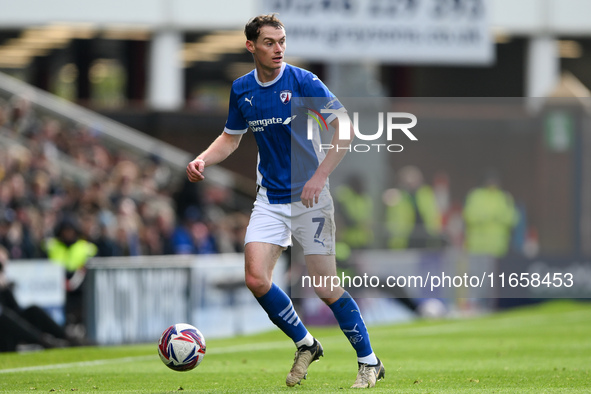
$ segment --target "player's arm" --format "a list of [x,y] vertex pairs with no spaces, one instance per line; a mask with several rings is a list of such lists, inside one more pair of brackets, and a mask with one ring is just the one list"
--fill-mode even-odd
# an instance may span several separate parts
[[186,171],[189,181],[194,182],[198,182],[205,179],[204,172],[206,167],[220,163],[233,153],[238,147],[242,137],[242,134],[230,134],[224,131],[221,135],[216,138],[208,148],[187,165]]
[[353,123],[349,121],[350,133],[350,139],[339,139],[340,123],[337,116],[330,124],[336,129],[331,142],[333,148],[329,150],[324,159],[308,182],[304,186],[301,197],[302,204],[307,207],[312,207],[314,203],[318,203],[320,194],[325,185],[329,175],[333,172],[345,155],[354,137]]

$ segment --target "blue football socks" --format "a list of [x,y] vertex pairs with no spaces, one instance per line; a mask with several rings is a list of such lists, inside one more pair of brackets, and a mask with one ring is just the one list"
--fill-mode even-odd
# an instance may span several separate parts
[[256,298],[258,302],[267,313],[271,321],[276,325],[297,344],[302,342],[305,339],[312,338],[304,325],[300,320],[296,312],[290,299],[285,292],[273,283],[271,288],[264,296]]
[[[329,306],[338,322],[341,329],[352,345],[357,354],[358,360],[365,363],[375,358],[370,342],[369,335],[364,321],[362,317],[357,304],[347,291],[341,297],[341,298]],[[375,362],[377,363],[377,358]]]
[[[273,283],[271,288],[264,296],[256,298],[258,302],[267,313],[271,321],[276,325],[288,336],[293,340],[296,346],[307,345],[309,346],[313,344],[313,338],[299,318],[290,299],[285,292]],[[357,353],[358,361],[367,364],[377,364],[377,359],[371,346],[367,329],[359,310],[358,305],[347,291],[337,301],[329,306],[338,322],[341,329],[348,339]]]

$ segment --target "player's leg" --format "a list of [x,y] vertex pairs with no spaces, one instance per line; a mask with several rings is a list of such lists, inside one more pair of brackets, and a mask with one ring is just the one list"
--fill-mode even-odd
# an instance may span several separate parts
[[312,283],[322,285],[314,288],[316,293],[332,310],[343,332],[356,350],[359,363],[376,363],[377,361],[372,349],[366,327],[355,300],[341,286],[333,287],[333,282],[330,278],[337,277],[335,254],[335,241],[334,208],[332,199],[328,191],[323,191],[320,196],[318,204],[311,208],[306,208],[300,203],[294,203],[293,235],[303,247],[308,274],[313,278]]
[[373,387],[375,381],[381,379],[384,375],[384,368],[373,352],[365,323],[360,313],[360,309],[354,299],[341,286],[333,287],[332,280],[324,280],[336,276],[334,209],[331,195],[326,191],[321,194],[319,203],[312,208],[303,210],[296,204],[293,229],[294,235],[302,245],[305,256],[305,260],[309,275],[314,279],[312,283],[317,283],[323,285],[314,288],[316,293],[331,309],[341,329],[350,342],[357,354],[359,369],[357,380],[352,387]]
[[[361,315],[359,306],[353,298],[341,286],[332,287],[331,281],[321,281],[317,279],[315,283],[327,284],[326,286],[314,287],[316,293],[331,309],[341,329],[357,353],[358,362],[368,364],[377,364],[377,359],[372,348],[366,325]],[[332,255],[307,255],[305,256],[308,273],[311,277],[332,277],[337,275],[336,270],[336,264]]]
[[247,230],[245,252],[245,278],[247,286],[255,296],[272,321],[287,335],[293,340],[297,348],[294,364],[286,380],[287,386],[293,386],[305,378],[309,364],[322,354],[322,348],[307,330],[297,314],[290,299],[284,291],[272,282],[272,274],[278,258],[286,247],[291,244],[291,235],[288,219],[290,211],[288,206],[271,206],[257,201]]
[[247,286],[255,296],[259,303],[267,313],[271,321],[293,340],[297,348],[294,363],[286,379],[286,384],[291,387],[297,384],[306,377],[307,369],[311,362],[316,360],[323,354],[321,346],[309,333],[296,312],[290,299],[284,291],[271,281],[273,269],[280,255],[284,248],[277,245],[259,242],[250,242],[245,247],[245,278]]
[[246,285],[255,297],[259,298],[267,294],[273,285],[272,278],[274,268],[278,259],[285,248],[274,244],[262,242],[250,242],[245,245],[245,281]]
[[352,388],[364,388],[373,387],[377,381],[385,377],[385,370],[381,362],[374,353],[370,341],[369,334],[358,305],[348,292],[339,286],[333,287],[330,280],[321,280],[319,279],[336,276],[336,264],[334,255],[305,255],[309,276],[318,278],[314,283],[326,284],[327,286],[314,287],[315,292],[331,309],[342,331],[356,351],[358,364],[358,376]]
[[261,242],[250,242],[245,245],[245,281],[246,285],[256,298],[260,305],[267,313],[271,321],[276,325],[287,335],[292,339],[297,346],[313,342],[313,339],[299,318],[294,308],[291,300],[283,290],[272,281],[273,270],[279,257],[285,248],[281,246],[269,243]]

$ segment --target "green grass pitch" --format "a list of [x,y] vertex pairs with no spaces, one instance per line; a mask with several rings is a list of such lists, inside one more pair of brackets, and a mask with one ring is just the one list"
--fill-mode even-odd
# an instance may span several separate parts
[[[370,327],[371,340],[374,348],[386,366],[386,377],[372,392],[418,393],[591,393],[591,302],[558,301],[478,318],[457,320],[421,321],[396,325]],[[284,382],[293,358],[294,346],[279,331],[253,336],[207,341],[207,353],[202,364],[191,372],[175,372],[165,367],[158,358],[156,344],[126,346],[59,349],[20,354],[0,354],[0,392],[160,393],[235,392],[341,392],[348,389],[355,379],[357,366],[354,352],[338,328],[312,328],[311,332],[323,343],[326,355],[310,367],[308,377],[299,387],[287,388]]]

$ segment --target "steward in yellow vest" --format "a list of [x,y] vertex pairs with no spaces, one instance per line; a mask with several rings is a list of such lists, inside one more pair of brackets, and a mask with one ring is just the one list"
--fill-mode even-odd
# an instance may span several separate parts
[[497,175],[492,173],[487,176],[484,186],[473,190],[468,194],[463,212],[463,216],[465,223],[465,247],[468,252],[475,254],[486,254],[498,257],[504,256],[508,252],[513,227],[517,224],[519,217],[518,211],[516,210],[512,196],[508,193],[500,189]]
[[368,248],[372,245],[374,240],[373,225],[373,203],[372,198],[369,194],[365,192],[365,187],[362,179],[360,175],[355,174],[350,176],[345,184],[339,186],[334,194],[335,202],[335,219],[338,228],[337,235],[337,241],[335,245],[338,269],[343,271],[349,275],[355,275],[354,270],[351,270],[354,263],[351,259],[355,250]]
[[77,240],[71,244],[68,244],[57,238],[51,238],[46,241],[46,246],[49,259],[55,263],[65,267],[66,271],[73,272],[83,268],[87,261],[97,253],[97,248],[94,244],[82,239]]
[[79,230],[75,220],[68,218],[59,223],[55,231],[55,237],[47,239],[45,243],[45,249],[49,259],[53,262],[65,268],[66,274],[66,318],[68,323],[81,324],[83,320],[83,293],[82,286],[84,282],[86,271],[85,266],[89,259],[95,256],[98,250],[96,245],[81,238]]
[[441,236],[441,216],[434,193],[431,187],[423,183],[423,176],[419,169],[413,166],[405,166],[399,172],[399,180],[400,188],[387,190],[384,194],[383,199],[386,205],[386,229],[389,235],[388,247],[392,249],[423,248],[441,247],[443,243]]
[[365,248],[371,245],[374,236],[372,226],[373,206],[372,197],[347,185],[342,185],[337,188],[335,195],[340,217],[343,221],[339,230],[341,234],[341,240],[346,243],[352,249]]

